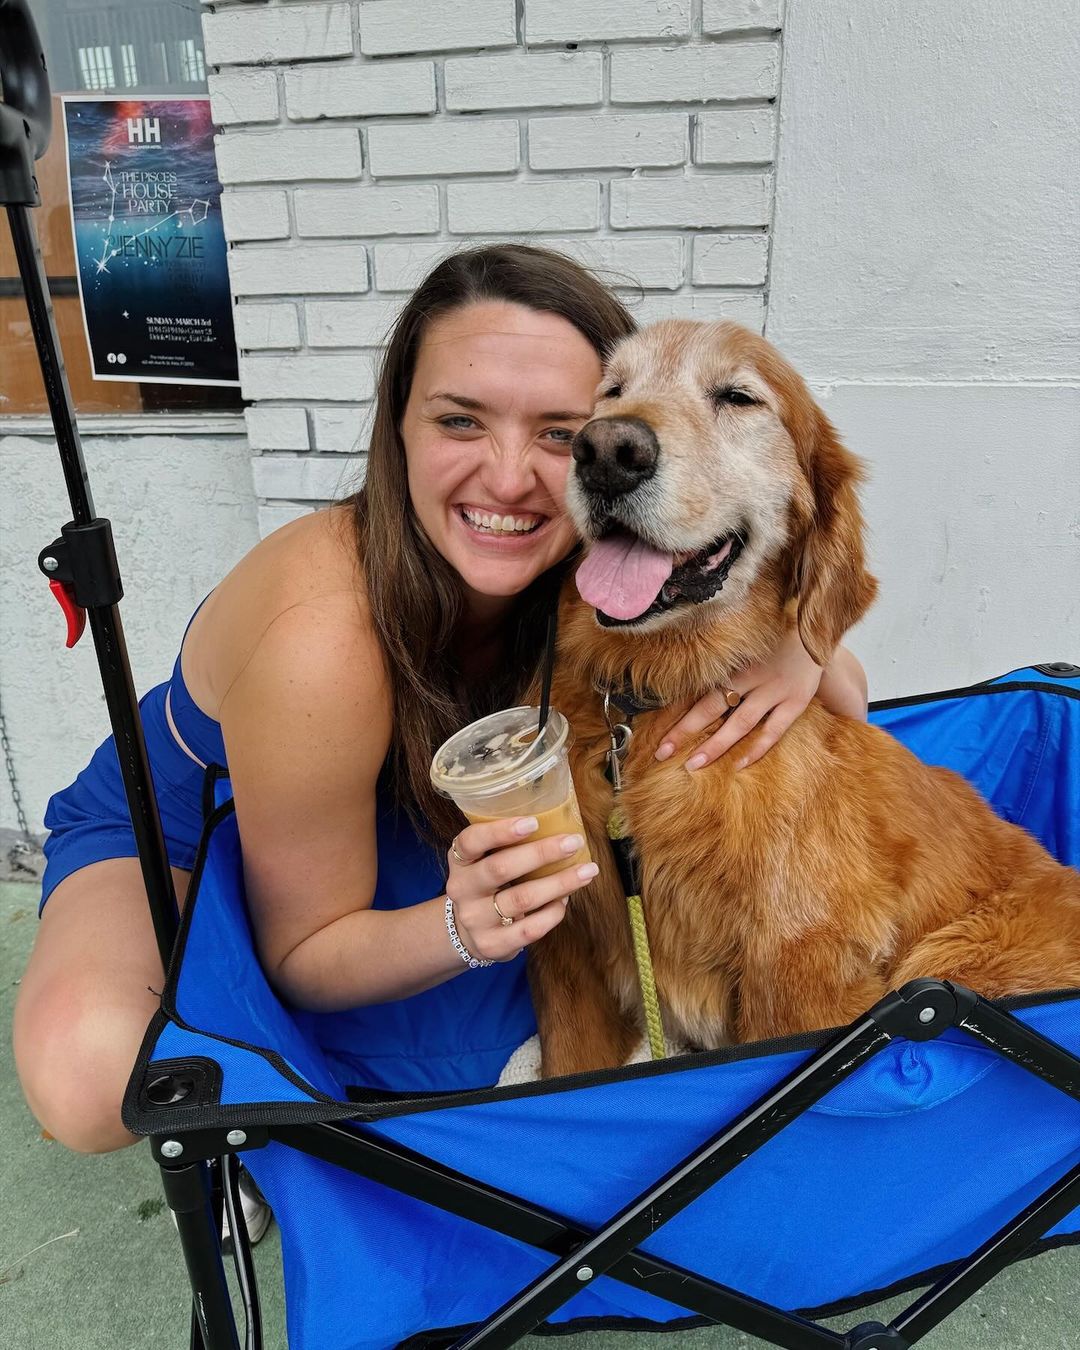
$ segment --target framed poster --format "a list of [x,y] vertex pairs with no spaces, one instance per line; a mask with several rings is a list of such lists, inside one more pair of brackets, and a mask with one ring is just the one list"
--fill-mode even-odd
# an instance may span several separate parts
[[209,101],[205,96],[178,95],[140,99],[72,96],[63,99],[72,223],[81,306],[94,379],[186,384],[238,385],[236,349]]

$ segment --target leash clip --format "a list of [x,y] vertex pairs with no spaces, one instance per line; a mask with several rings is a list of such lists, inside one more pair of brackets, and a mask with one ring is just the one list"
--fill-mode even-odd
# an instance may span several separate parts
[[610,691],[603,691],[603,714],[609,733],[610,743],[607,753],[609,775],[613,791],[616,795],[622,791],[621,769],[620,764],[626,754],[633,736],[632,728],[624,722],[613,723],[611,716]]

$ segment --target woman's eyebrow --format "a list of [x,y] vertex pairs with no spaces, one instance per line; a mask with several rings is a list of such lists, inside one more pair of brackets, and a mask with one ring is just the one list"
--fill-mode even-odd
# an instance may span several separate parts
[[[487,412],[491,410],[483,402],[461,395],[445,392],[438,392],[429,396],[427,403],[442,399],[471,411]],[[563,410],[547,411],[536,414],[537,420],[567,421],[574,420],[589,420],[592,415],[592,409],[573,411]]]

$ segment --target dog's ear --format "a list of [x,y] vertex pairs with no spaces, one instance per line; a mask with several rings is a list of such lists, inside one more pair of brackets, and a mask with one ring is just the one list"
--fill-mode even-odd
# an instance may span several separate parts
[[864,522],[855,489],[864,476],[860,461],[842,445],[833,426],[808,396],[791,428],[802,469],[810,488],[809,500],[796,507],[802,539],[793,580],[798,629],[804,647],[818,664],[825,665],[845,632],[862,617],[875,597],[878,582],[866,571],[863,536]]

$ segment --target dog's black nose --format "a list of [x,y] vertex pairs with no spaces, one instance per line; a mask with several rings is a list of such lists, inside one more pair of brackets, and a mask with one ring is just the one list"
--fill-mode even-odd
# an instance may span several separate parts
[[585,425],[575,436],[572,447],[578,479],[587,490],[609,497],[625,495],[655,475],[660,446],[652,429],[644,420],[634,417],[614,418],[596,418]]

